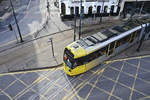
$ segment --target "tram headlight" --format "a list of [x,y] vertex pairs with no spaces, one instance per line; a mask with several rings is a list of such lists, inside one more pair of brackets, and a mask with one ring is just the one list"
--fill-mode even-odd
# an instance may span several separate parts
[[67,56],[64,56],[64,60],[67,60]]

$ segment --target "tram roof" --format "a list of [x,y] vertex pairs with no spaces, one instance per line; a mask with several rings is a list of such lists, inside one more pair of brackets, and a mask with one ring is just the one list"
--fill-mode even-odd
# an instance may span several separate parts
[[[150,17],[149,19],[145,18],[146,19],[142,18],[144,19],[136,20],[129,21],[123,24],[115,26],[109,29],[107,29],[101,32],[99,32],[90,36],[88,36],[79,40],[78,40],[74,43],[69,46],[74,47],[74,50],[72,47],[72,49],[74,52],[74,54],[77,54],[75,58],[76,58],[82,55],[83,57],[87,52],[87,54],[93,52],[95,50],[96,50],[101,47],[101,48],[110,43],[120,38],[122,38],[127,35],[128,35],[137,30],[141,28],[141,24],[143,24],[149,22],[150,22]],[[85,50],[84,52],[79,54],[79,52],[78,53],[75,51],[80,51],[81,50]],[[115,37],[116,38],[110,41],[110,39]],[[108,43],[103,43],[106,42]],[[108,39],[109,41],[107,41]],[[100,44],[102,45],[99,45]]]
[[89,46],[94,46],[96,44],[101,43],[115,36],[117,36],[124,33],[125,32],[134,28],[135,27],[139,26],[140,24],[134,21],[132,21],[127,23],[126,23],[122,25],[118,25],[113,27],[109,29],[104,30],[103,32],[99,32],[90,36],[83,38],[82,39],[77,41],[78,44],[84,48],[91,47]]

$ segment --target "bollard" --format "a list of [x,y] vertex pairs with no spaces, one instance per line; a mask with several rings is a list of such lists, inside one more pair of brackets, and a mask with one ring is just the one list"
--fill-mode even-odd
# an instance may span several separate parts
[[49,38],[49,41],[47,42],[51,42],[52,52],[54,58],[54,51],[53,42],[53,38]]

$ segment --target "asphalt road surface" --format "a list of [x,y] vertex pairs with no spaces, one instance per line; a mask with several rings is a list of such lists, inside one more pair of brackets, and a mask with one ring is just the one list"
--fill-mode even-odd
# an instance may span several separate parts
[[[11,73],[0,74],[0,99],[5,100],[30,100],[28,99],[37,100],[149,100],[150,98],[150,66],[149,68],[150,61],[150,57],[149,55],[147,56],[141,57],[113,62],[108,64],[102,65],[100,65],[89,71],[85,73],[78,76],[72,77],[67,76],[64,72],[62,67],[58,68],[32,71],[28,71]],[[104,69],[100,68],[104,67]]]

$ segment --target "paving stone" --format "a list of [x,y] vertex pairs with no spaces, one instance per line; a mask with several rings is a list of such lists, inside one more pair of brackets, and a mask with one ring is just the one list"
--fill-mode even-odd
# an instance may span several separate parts
[[149,70],[150,72],[150,63],[142,60],[140,62],[140,67],[146,69],[144,70]]
[[29,99],[34,100],[40,100],[40,96],[36,93],[31,90],[28,90],[27,92],[22,95],[22,96],[17,99],[18,100],[31,100]]
[[19,81],[18,80],[4,91],[7,93],[12,97],[16,97],[15,96],[26,88],[26,86]]
[[149,91],[150,84],[143,81],[139,79],[136,79],[135,85],[135,89],[136,89],[141,92],[146,93],[144,94],[150,95],[150,89]]
[[129,59],[131,60],[127,60],[125,61],[136,66],[138,66],[139,62],[139,59]]
[[146,72],[144,73],[138,74],[138,77],[146,81],[149,81],[150,83],[150,72]]
[[[132,100],[137,100],[145,96],[137,92],[133,91],[132,98]],[[144,98],[144,100],[145,100],[145,99]]]
[[112,62],[114,63],[110,64],[111,66],[118,69],[119,70],[120,70],[123,64],[123,62],[122,61],[118,61],[116,62]]
[[143,58],[140,59],[146,61],[150,62],[150,57],[145,57]]
[[115,70],[110,67],[110,69],[108,66],[108,69],[107,67],[103,73],[103,75],[108,77],[114,80],[116,80],[117,77],[119,73],[119,71]]
[[90,91],[92,87],[91,85],[85,84],[85,85],[78,93],[79,96],[83,98],[85,98],[88,94]]
[[0,99],[3,100],[10,100],[9,97],[4,94],[0,92]]
[[46,92],[44,91],[46,91],[51,87],[53,86],[53,82],[52,84],[49,80],[46,79],[36,84],[32,87],[30,87],[38,93],[43,94]]
[[90,81],[91,84],[94,84],[99,76],[97,75],[95,75]]
[[25,84],[30,85],[39,77],[39,74],[35,72],[30,72],[25,74],[20,78]]
[[130,89],[127,88],[117,83],[117,84],[113,92],[114,95],[119,97],[123,99],[124,100],[129,100],[130,93]]
[[101,78],[100,78],[96,84],[96,86],[100,88],[105,90],[106,91],[111,92],[112,88],[113,88],[114,82],[103,77]]
[[118,81],[119,82],[127,86],[132,88],[134,80],[134,78],[130,76],[123,73],[121,73]]
[[111,96],[110,100],[120,100],[116,98],[112,96]]
[[137,68],[132,66],[132,65],[125,63],[123,67],[122,71],[130,74],[134,76],[135,76]]
[[94,88],[90,94],[87,100],[100,100],[100,98],[103,100],[107,100],[109,95],[100,90],[96,88]]
[[17,79],[13,76],[11,75],[2,75],[4,76],[0,76],[0,89],[4,90],[2,89],[4,89],[10,84]]

